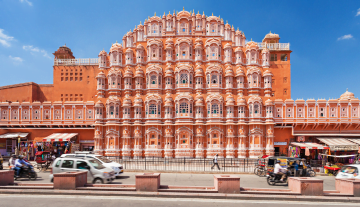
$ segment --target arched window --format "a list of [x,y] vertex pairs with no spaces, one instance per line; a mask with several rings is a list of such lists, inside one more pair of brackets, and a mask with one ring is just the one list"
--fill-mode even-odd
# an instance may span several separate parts
[[150,104],[149,109],[149,114],[157,114],[157,109],[156,104]]
[[155,75],[151,75],[150,79],[150,83],[153,84],[158,84],[156,83],[157,79],[157,76]]
[[213,84],[217,84],[218,82],[218,76],[216,75],[212,75],[211,78],[211,83]]
[[157,34],[158,32],[158,25],[154,23],[154,25],[153,23],[151,29],[152,33],[151,31],[152,34]]
[[259,106],[260,105],[256,104],[254,106],[254,113],[256,114],[260,113]]
[[110,106],[109,111],[110,115],[114,115],[114,106]]

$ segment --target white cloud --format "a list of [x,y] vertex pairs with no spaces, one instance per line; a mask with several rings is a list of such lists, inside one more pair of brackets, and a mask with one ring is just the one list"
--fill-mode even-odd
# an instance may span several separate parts
[[341,40],[351,39],[354,37],[350,34],[346,35],[344,35],[340,37],[337,39],[338,41]]
[[2,29],[0,29],[0,44],[6,47],[10,47],[11,46],[10,41],[14,40],[14,37],[9,36],[3,33],[4,30]]
[[356,17],[357,16],[359,16],[360,14],[360,7],[357,11]]
[[14,61],[14,62],[19,63],[23,62],[23,59],[19,57],[12,57],[10,54],[9,58]]
[[20,0],[21,3],[26,3],[30,6],[32,6],[32,2],[31,2],[28,0]]
[[40,53],[45,57],[51,59],[51,58],[48,53],[44,50],[42,49],[37,48],[39,47],[35,47],[31,45],[24,45],[23,48],[24,50],[33,52]]

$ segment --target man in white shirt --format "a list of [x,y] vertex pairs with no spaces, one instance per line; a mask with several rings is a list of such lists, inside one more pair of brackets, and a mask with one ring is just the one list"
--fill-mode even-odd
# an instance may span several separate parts
[[220,168],[217,161],[218,157],[218,155],[217,153],[214,157],[213,162],[214,163],[212,167],[211,168],[212,170],[215,166],[216,165],[218,169],[219,171],[220,169]]
[[280,160],[277,160],[274,168],[274,172],[275,174],[280,175],[282,176],[280,181],[283,182],[285,177],[286,177],[286,174],[281,171],[286,171],[285,169],[280,166]]

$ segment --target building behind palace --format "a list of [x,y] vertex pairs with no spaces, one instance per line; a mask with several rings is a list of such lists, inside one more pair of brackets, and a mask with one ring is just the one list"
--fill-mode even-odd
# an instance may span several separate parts
[[359,100],[351,92],[345,92],[339,99],[291,100],[291,86],[290,43],[279,43],[280,38],[278,34],[268,33],[261,42],[247,41],[244,32],[240,31],[216,16],[207,16],[186,11],[166,15],[150,17],[123,36],[122,43],[113,43],[109,52],[101,51],[97,58],[76,59],[70,48],[65,45],[61,47],[54,53],[53,84],[38,84],[31,82],[0,87],[0,154],[12,153],[20,135],[15,133],[23,133],[23,140],[36,140],[59,141],[72,140],[80,144],[81,150],[86,150],[94,148],[94,152],[110,156],[135,157],[211,157],[218,153],[220,157],[253,158],[263,154],[287,154],[288,144],[298,141],[315,142],[317,138],[360,138]]

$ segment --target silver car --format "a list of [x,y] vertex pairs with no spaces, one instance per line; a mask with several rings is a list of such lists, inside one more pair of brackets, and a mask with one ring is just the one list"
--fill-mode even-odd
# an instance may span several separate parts
[[109,183],[113,181],[114,179],[114,170],[113,170],[102,165],[98,160],[91,158],[81,158],[67,157],[63,158],[61,157],[56,159],[53,163],[52,168],[52,174],[50,174],[50,179],[52,183],[53,181],[53,174],[65,172],[72,172],[87,171],[87,182],[96,184]]

